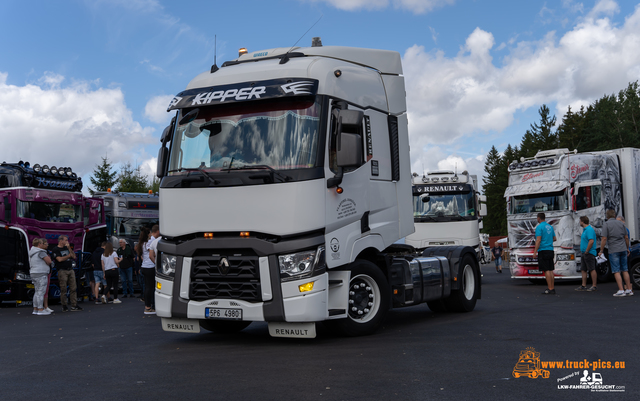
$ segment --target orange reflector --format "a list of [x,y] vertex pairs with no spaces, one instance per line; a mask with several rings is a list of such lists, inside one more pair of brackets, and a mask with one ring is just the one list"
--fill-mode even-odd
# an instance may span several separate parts
[[204,233],[204,238],[208,239],[212,239],[213,237],[213,233],[209,232],[210,233]]
[[111,188],[109,188],[108,187],[107,192],[111,193],[109,192],[112,192]]
[[457,281],[457,277],[454,277],[454,281]]
[[149,194],[151,195],[153,192],[152,190],[149,190],[148,193]]
[[240,232],[240,236],[244,238],[246,238],[250,236],[250,232]]
[[398,294],[398,290],[396,289],[393,290],[394,295],[397,295]]
[[343,189],[342,187],[338,187],[337,186],[336,191],[338,194],[342,194],[343,193]]

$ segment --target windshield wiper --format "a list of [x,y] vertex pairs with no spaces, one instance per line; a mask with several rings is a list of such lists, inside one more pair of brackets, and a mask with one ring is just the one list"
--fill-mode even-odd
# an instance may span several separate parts
[[[193,171],[198,172],[208,179],[209,181],[215,185],[217,185],[220,183],[219,181],[214,179],[208,174],[204,171],[198,168],[194,169],[190,168],[180,168],[177,172],[187,171],[188,173],[195,172]],[[197,177],[191,177],[189,173],[186,177],[181,180],[181,184],[183,183],[190,182],[194,182],[203,181],[202,178],[198,179],[194,179]]]
[[231,168],[231,164],[227,169],[221,169],[221,171],[239,170],[243,170],[262,169],[269,170],[271,176],[271,180],[274,181],[273,177],[274,175],[280,178],[283,182],[287,182],[292,180],[293,178],[287,175],[283,175],[271,167],[267,165],[246,165],[239,167]]

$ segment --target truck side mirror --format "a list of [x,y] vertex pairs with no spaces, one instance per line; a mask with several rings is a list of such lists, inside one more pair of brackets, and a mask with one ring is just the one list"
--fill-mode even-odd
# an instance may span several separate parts
[[158,154],[157,163],[157,168],[156,175],[159,179],[160,178],[164,177],[168,160],[169,152],[167,147],[163,145],[159,150]]
[[363,138],[362,140],[364,112],[355,110],[340,110],[338,117],[337,134],[337,161],[338,167],[349,167],[362,165],[364,161],[363,154]]
[[487,215],[487,205],[484,203],[483,202],[480,206],[479,216],[483,217]]

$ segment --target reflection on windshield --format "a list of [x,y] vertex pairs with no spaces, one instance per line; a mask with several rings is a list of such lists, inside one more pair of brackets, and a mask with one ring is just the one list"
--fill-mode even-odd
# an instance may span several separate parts
[[568,206],[566,191],[559,191],[557,192],[526,195],[513,197],[511,208],[511,213],[515,214],[534,213],[551,211],[566,210]]
[[17,207],[17,211],[18,217],[34,219],[40,221],[52,222],[75,223],[81,219],[82,214],[80,205],[75,205],[64,203],[54,203],[34,202],[22,201],[18,200]]
[[[470,191],[466,193],[429,195],[425,194],[417,195],[413,195],[414,211],[414,218],[418,219],[426,217],[447,217],[459,220],[462,218],[467,219],[473,219],[476,215],[474,204],[474,197]],[[422,201],[428,198],[427,202]]]
[[169,168],[170,172],[199,168],[209,171],[217,171],[259,165],[265,165],[277,170],[312,168],[316,167],[320,116],[320,105],[311,101],[292,101],[270,101],[267,107],[263,102],[259,106],[211,107],[201,108],[195,120],[177,127],[173,141]]
[[131,236],[135,237],[139,236],[142,228],[145,227],[150,230],[154,225],[159,224],[158,218],[137,218],[116,217],[114,220],[113,231],[113,235],[126,236]]

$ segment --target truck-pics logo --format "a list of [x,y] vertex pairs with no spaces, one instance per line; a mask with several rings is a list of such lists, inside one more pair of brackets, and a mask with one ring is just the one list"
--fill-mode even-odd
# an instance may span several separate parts
[[572,179],[576,178],[580,175],[584,173],[589,171],[589,165],[585,164],[581,166],[576,164],[572,164],[570,168],[570,175]]
[[520,355],[518,361],[515,366],[512,373],[515,378],[518,378],[524,376],[534,379],[539,378],[537,377],[549,378],[550,372],[547,370],[541,368],[540,353],[535,351],[533,347],[529,347],[525,350],[520,352]]

